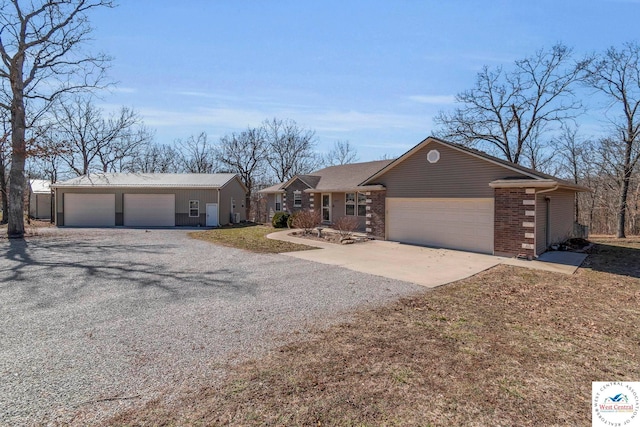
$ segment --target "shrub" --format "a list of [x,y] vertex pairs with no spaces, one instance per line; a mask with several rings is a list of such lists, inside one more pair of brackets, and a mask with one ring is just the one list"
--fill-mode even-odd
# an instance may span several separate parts
[[295,219],[298,214],[298,212],[292,212],[294,213],[290,214],[287,220],[287,228],[295,228],[295,226],[293,224],[293,223]]
[[274,215],[272,219],[272,226],[275,228],[283,228],[287,227],[287,222],[289,218],[290,215],[285,212],[279,211],[274,213]]
[[346,239],[351,237],[352,233],[356,231],[358,227],[358,219],[354,216],[344,216],[335,221],[331,227],[337,230],[341,237],[341,240]]
[[320,213],[314,210],[303,210],[305,211],[300,211],[295,215],[293,216],[292,223],[293,227],[298,228],[303,230],[304,234],[308,234],[321,222]]

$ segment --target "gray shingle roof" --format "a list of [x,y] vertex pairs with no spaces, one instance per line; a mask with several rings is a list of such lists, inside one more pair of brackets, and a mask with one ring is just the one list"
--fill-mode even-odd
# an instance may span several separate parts
[[98,173],[94,174],[85,175],[65,181],[55,183],[52,187],[131,187],[142,188],[149,187],[156,188],[160,187],[165,188],[184,188],[188,187],[199,188],[220,188],[236,177],[236,174],[227,173],[213,174],[193,174],[187,173],[183,174],[167,173]]
[[318,191],[330,191],[334,190],[338,191],[348,189],[354,189],[361,186],[362,182],[375,173],[389,164],[393,160],[382,160],[344,165],[332,166],[314,172],[310,175],[320,176],[319,181],[315,187]]
[[259,192],[264,193],[276,193],[281,192],[291,183],[296,179],[300,179],[311,188],[321,191],[329,192],[334,191],[365,190],[361,183],[366,179],[389,164],[393,160],[382,160],[376,161],[357,163],[327,167],[305,175],[297,175],[286,183],[280,183],[264,189]]
[[260,193],[273,193],[284,192],[281,187],[283,186],[283,183],[279,183],[277,184],[276,184],[258,191]]

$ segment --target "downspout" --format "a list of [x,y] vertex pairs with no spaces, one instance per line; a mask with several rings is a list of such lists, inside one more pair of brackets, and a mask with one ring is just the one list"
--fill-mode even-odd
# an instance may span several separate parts
[[221,201],[220,203],[221,197],[220,188],[218,188],[217,191],[217,201],[218,207],[217,211],[218,221],[218,227],[222,226],[221,225],[220,221]]
[[[550,233],[550,198],[545,196],[546,207],[545,230],[545,251],[549,247]],[[555,185],[554,187],[544,190],[537,192],[536,195],[544,193],[556,191],[559,187],[559,185]],[[538,256],[537,251],[537,216],[536,219],[536,226],[534,229],[534,237],[535,235],[534,241],[536,244],[535,255]]]

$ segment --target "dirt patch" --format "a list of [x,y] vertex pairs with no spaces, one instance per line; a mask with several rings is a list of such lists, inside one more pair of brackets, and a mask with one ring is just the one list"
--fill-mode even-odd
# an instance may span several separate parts
[[381,308],[359,312],[354,321],[317,332],[314,339],[281,348],[267,357],[240,365],[224,384],[194,390],[184,389],[182,400],[170,402],[161,399],[109,421],[113,424],[138,425],[421,425],[440,426],[463,425],[590,425],[591,381],[633,381],[640,377],[640,335],[638,331],[640,295],[640,240],[630,239],[609,244],[601,241],[599,249],[575,275],[569,276],[502,265],[472,277]]
[[[38,237],[42,235],[48,235],[48,233],[51,229],[55,229],[55,225],[48,220],[32,220],[27,221],[26,219],[24,224],[25,232],[25,237]],[[0,224],[0,239],[7,239],[7,224]]]

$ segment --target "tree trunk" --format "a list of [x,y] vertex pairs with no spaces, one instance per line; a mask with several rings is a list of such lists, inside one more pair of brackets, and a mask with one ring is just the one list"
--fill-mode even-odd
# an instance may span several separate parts
[[0,224],[6,224],[8,220],[8,200],[7,193],[8,187],[7,189],[6,173],[4,165],[0,165],[0,190],[2,209],[2,217],[0,220]]
[[250,220],[251,212],[252,195],[251,192],[247,192],[247,194],[245,198],[245,207],[246,215],[245,217],[248,222]]
[[617,238],[625,238],[625,225],[626,219],[627,203],[628,193],[631,175],[631,171],[629,167],[625,165],[619,203],[617,219]]
[[24,198],[25,180],[24,169],[26,157],[25,128],[26,128],[25,109],[23,94],[22,61],[18,61],[18,64],[14,64],[14,68],[12,71],[12,89],[13,95],[11,108],[12,150],[12,159],[9,182],[9,196],[8,223],[7,234],[9,238],[18,238],[20,239],[24,237]]

